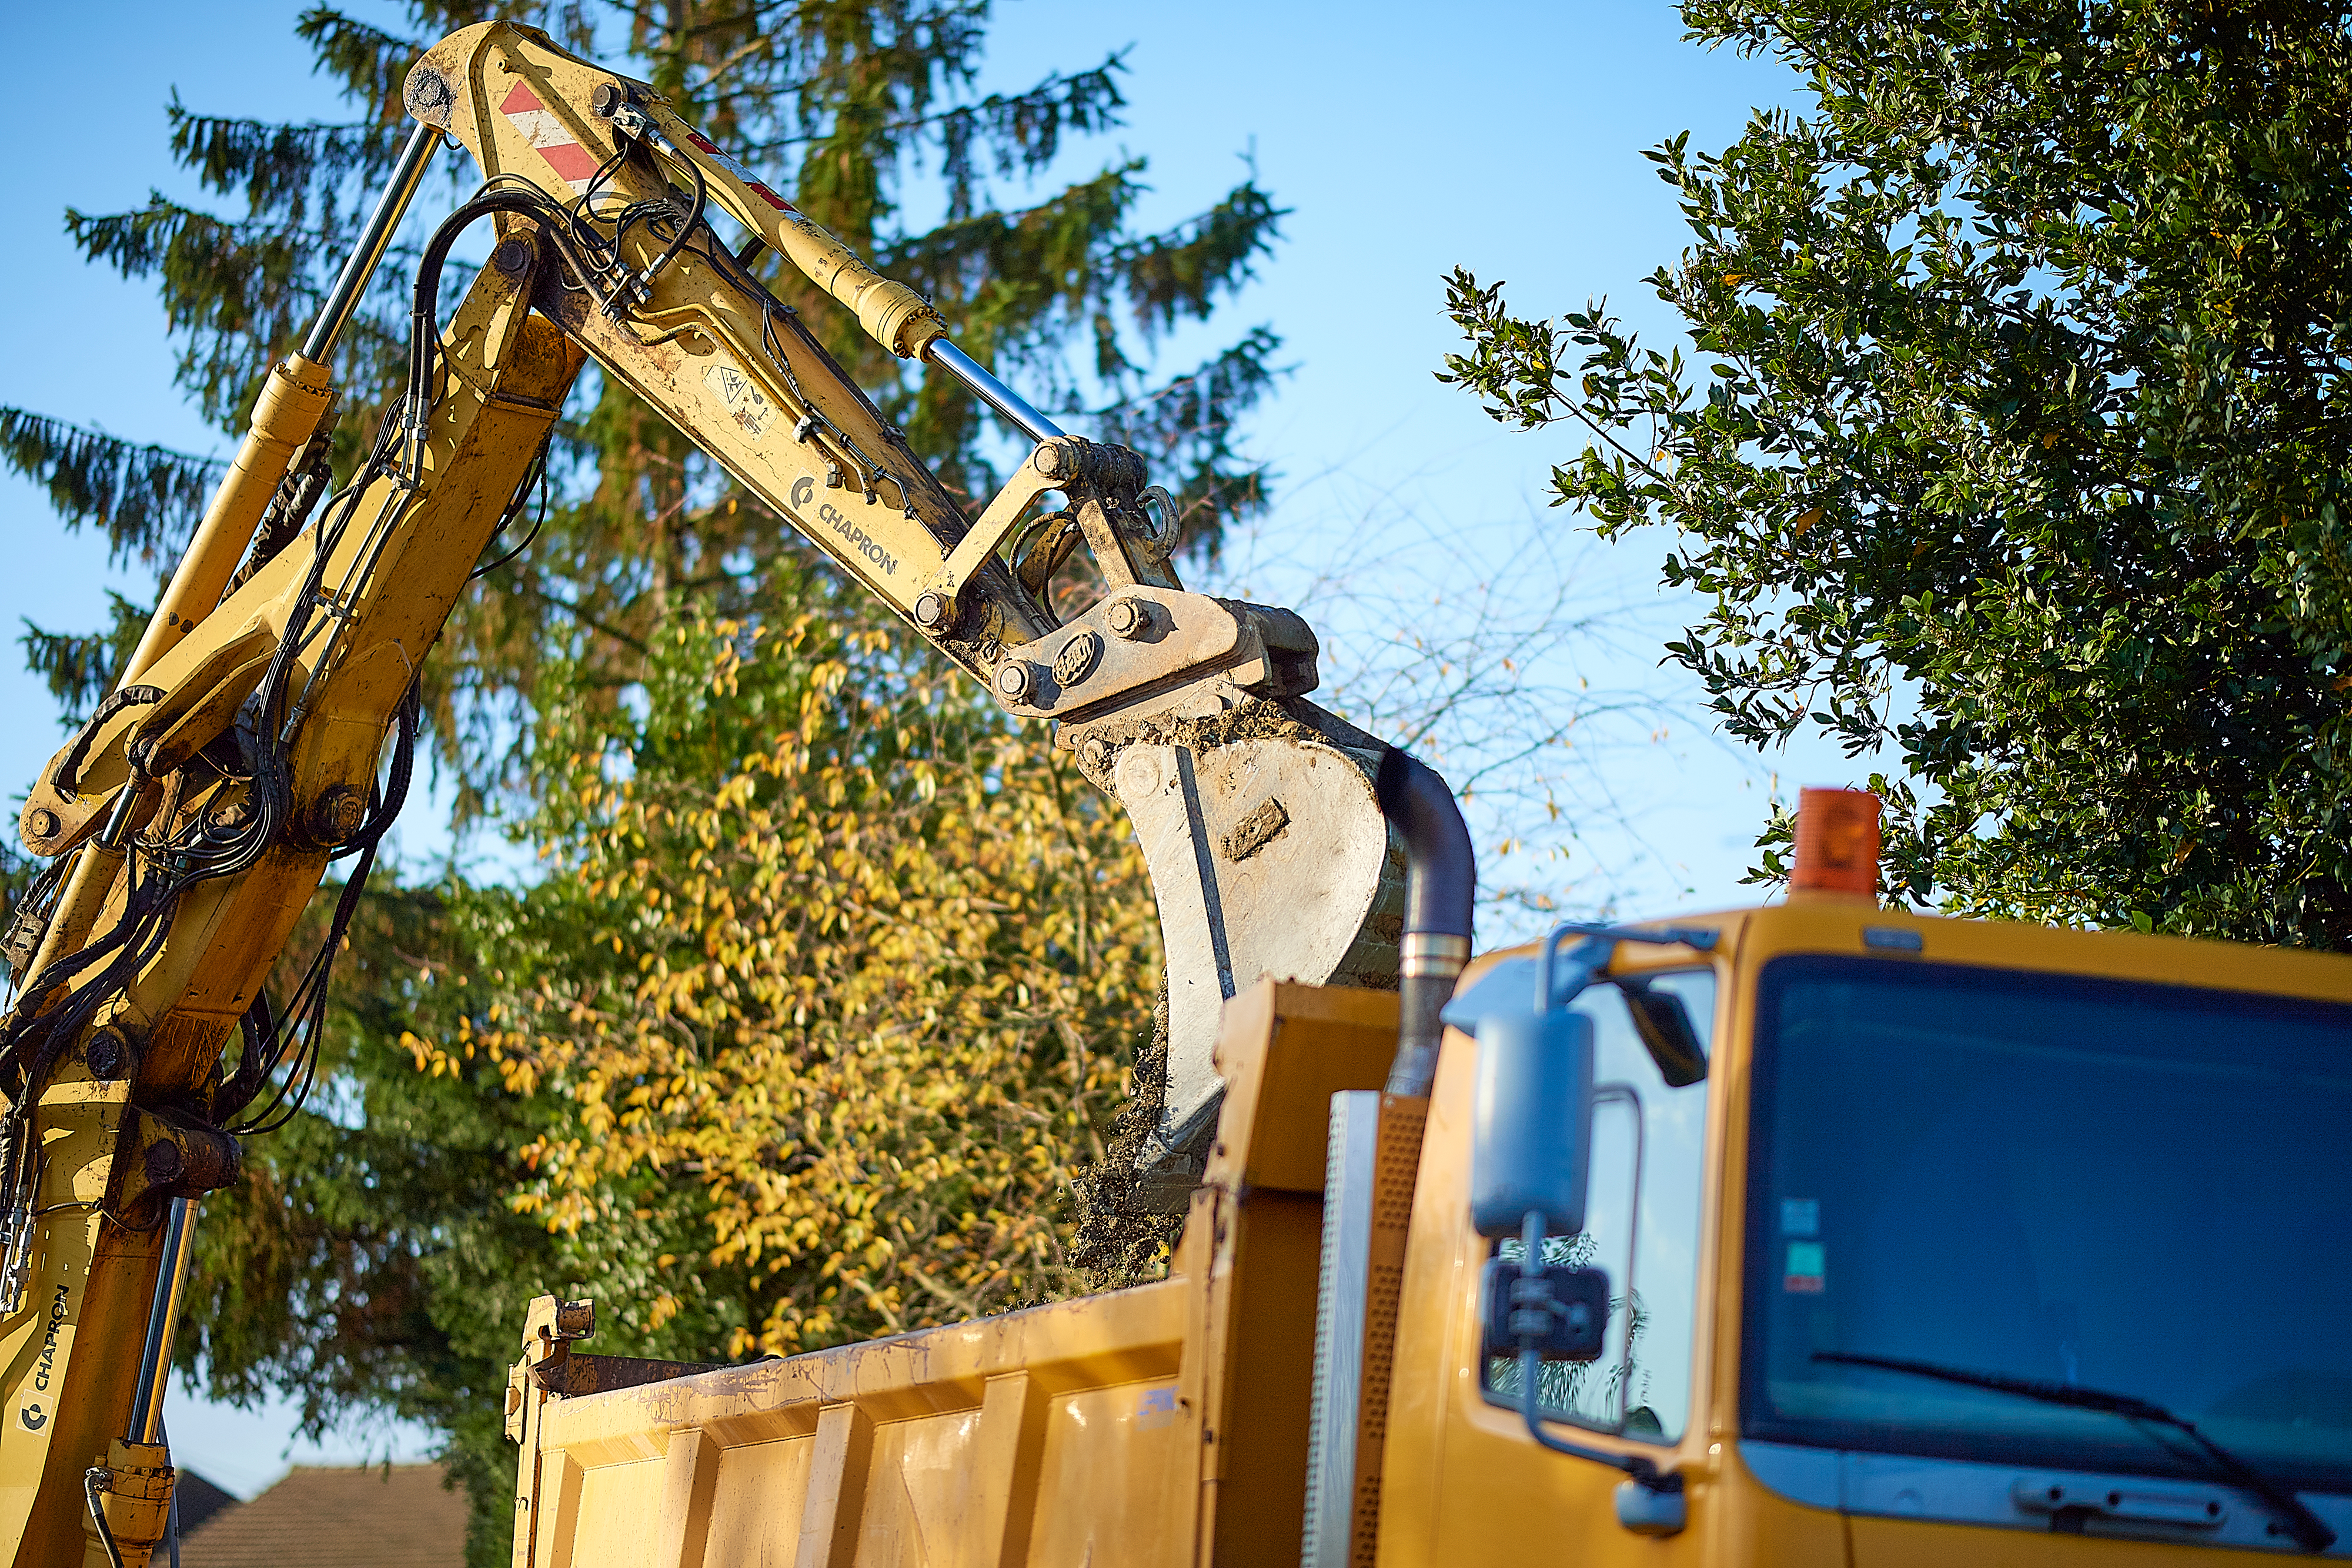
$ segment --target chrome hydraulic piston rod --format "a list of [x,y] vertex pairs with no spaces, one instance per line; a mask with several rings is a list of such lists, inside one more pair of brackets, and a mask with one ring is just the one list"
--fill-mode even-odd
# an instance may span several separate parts
[[365,291],[444,138],[436,128],[419,122],[402,152],[360,238],[341,269],[300,348],[301,358],[325,365]]
[[172,1349],[184,1294],[192,1252],[194,1202],[182,1197],[171,1202],[164,1229],[162,1260],[151,1309],[126,1437],[132,1442],[153,1445],[161,1441],[163,1408],[171,1372]]
[[1066,432],[952,343],[942,337],[929,342],[923,350],[925,359],[954,378],[1032,440],[1040,443],[1063,436]]

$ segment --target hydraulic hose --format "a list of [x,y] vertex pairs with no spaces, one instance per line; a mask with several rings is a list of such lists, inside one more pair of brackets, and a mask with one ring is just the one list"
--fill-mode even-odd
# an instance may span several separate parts
[[1398,1049],[1386,1086],[1389,1095],[1426,1099],[1433,1083],[1443,1028],[1441,1013],[1469,956],[1475,883],[1475,853],[1468,831],[1449,787],[1434,770],[1393,747],[1385,752],[1374,781],[1381,810],[1404,843],[1407,862],[1407,909],[1401,947],[1401,1025]]

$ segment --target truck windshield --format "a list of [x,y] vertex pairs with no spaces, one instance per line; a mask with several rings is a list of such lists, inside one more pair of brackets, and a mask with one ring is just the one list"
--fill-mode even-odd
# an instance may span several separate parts
[[2132,1394],[2169,1408],[2266,1473],[2305,1490],[2352,1493],[2352,1008],[2246,994],[1882,960],[1797,956],[1768,965],[1760,982],[1751,1111],[1741,1430],[1759,1439],[2043,1467],[2202,1477],[2210,1468],[2180,1434],[2103,1415],[1818,1357],[1817,1352],[1905,1359]]

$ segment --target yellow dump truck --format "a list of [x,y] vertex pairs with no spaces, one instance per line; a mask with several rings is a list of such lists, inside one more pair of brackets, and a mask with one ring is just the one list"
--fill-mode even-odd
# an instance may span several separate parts
[[[1053,1564],[1843,1563],[2218,1563],[2279,1552],[2341,1555],[2352,1514],[2352,960],[2303,953],[1894,914],[1814,880],[1783,905],[1622,929],[1578,928],[1566,953],[1517,949],[1474,964],[1454,992],[1427,1099],[1382,1093],[1399,1047],[1396,996],[1265,981],[1227,1005],[1216,1055],[1227,1088],[1210,1163],[1164,1282],[785,1360],[702,1371],[583,1354],[587,1303],[539,1304],[508,1395],[518,1441],[517,1568]],[[1572,1236],[1489,1237],[1476,1211],[1556,1182],[1570,1170]]]

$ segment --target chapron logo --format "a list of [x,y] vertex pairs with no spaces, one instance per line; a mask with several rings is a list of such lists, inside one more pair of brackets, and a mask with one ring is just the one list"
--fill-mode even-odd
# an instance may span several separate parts
[[47,1331],[39,1354],[34,1383],[35,1389],[45,1392],[48,1389],[54,1371],[59,1334],[69,1310],[68,1289],[64,1285],[58,1285],[47,1315]]
[[[47,1392],[55,1374],[59,1335],[71,1306],[68,1286],[58,1285],[47,1315],[47,1330],[37,1361],[33,1385],[36,1391]],[[20,1408],[19,1420],[27,1431],[37,1431],[46,1425],[50,1416],[38,1400],[31,1400]]]
[[[814,507],[814,517],[843,539],[847,549],[859,554],[890,576],[896,576],[897,560],[884,546],[829,502]],[[804,512],[810,510],[815,495],[815,483],[805,476],[795,481],[789,494],[793,508]],[[876,498],[870,490],[865,496],[870,505]]]

